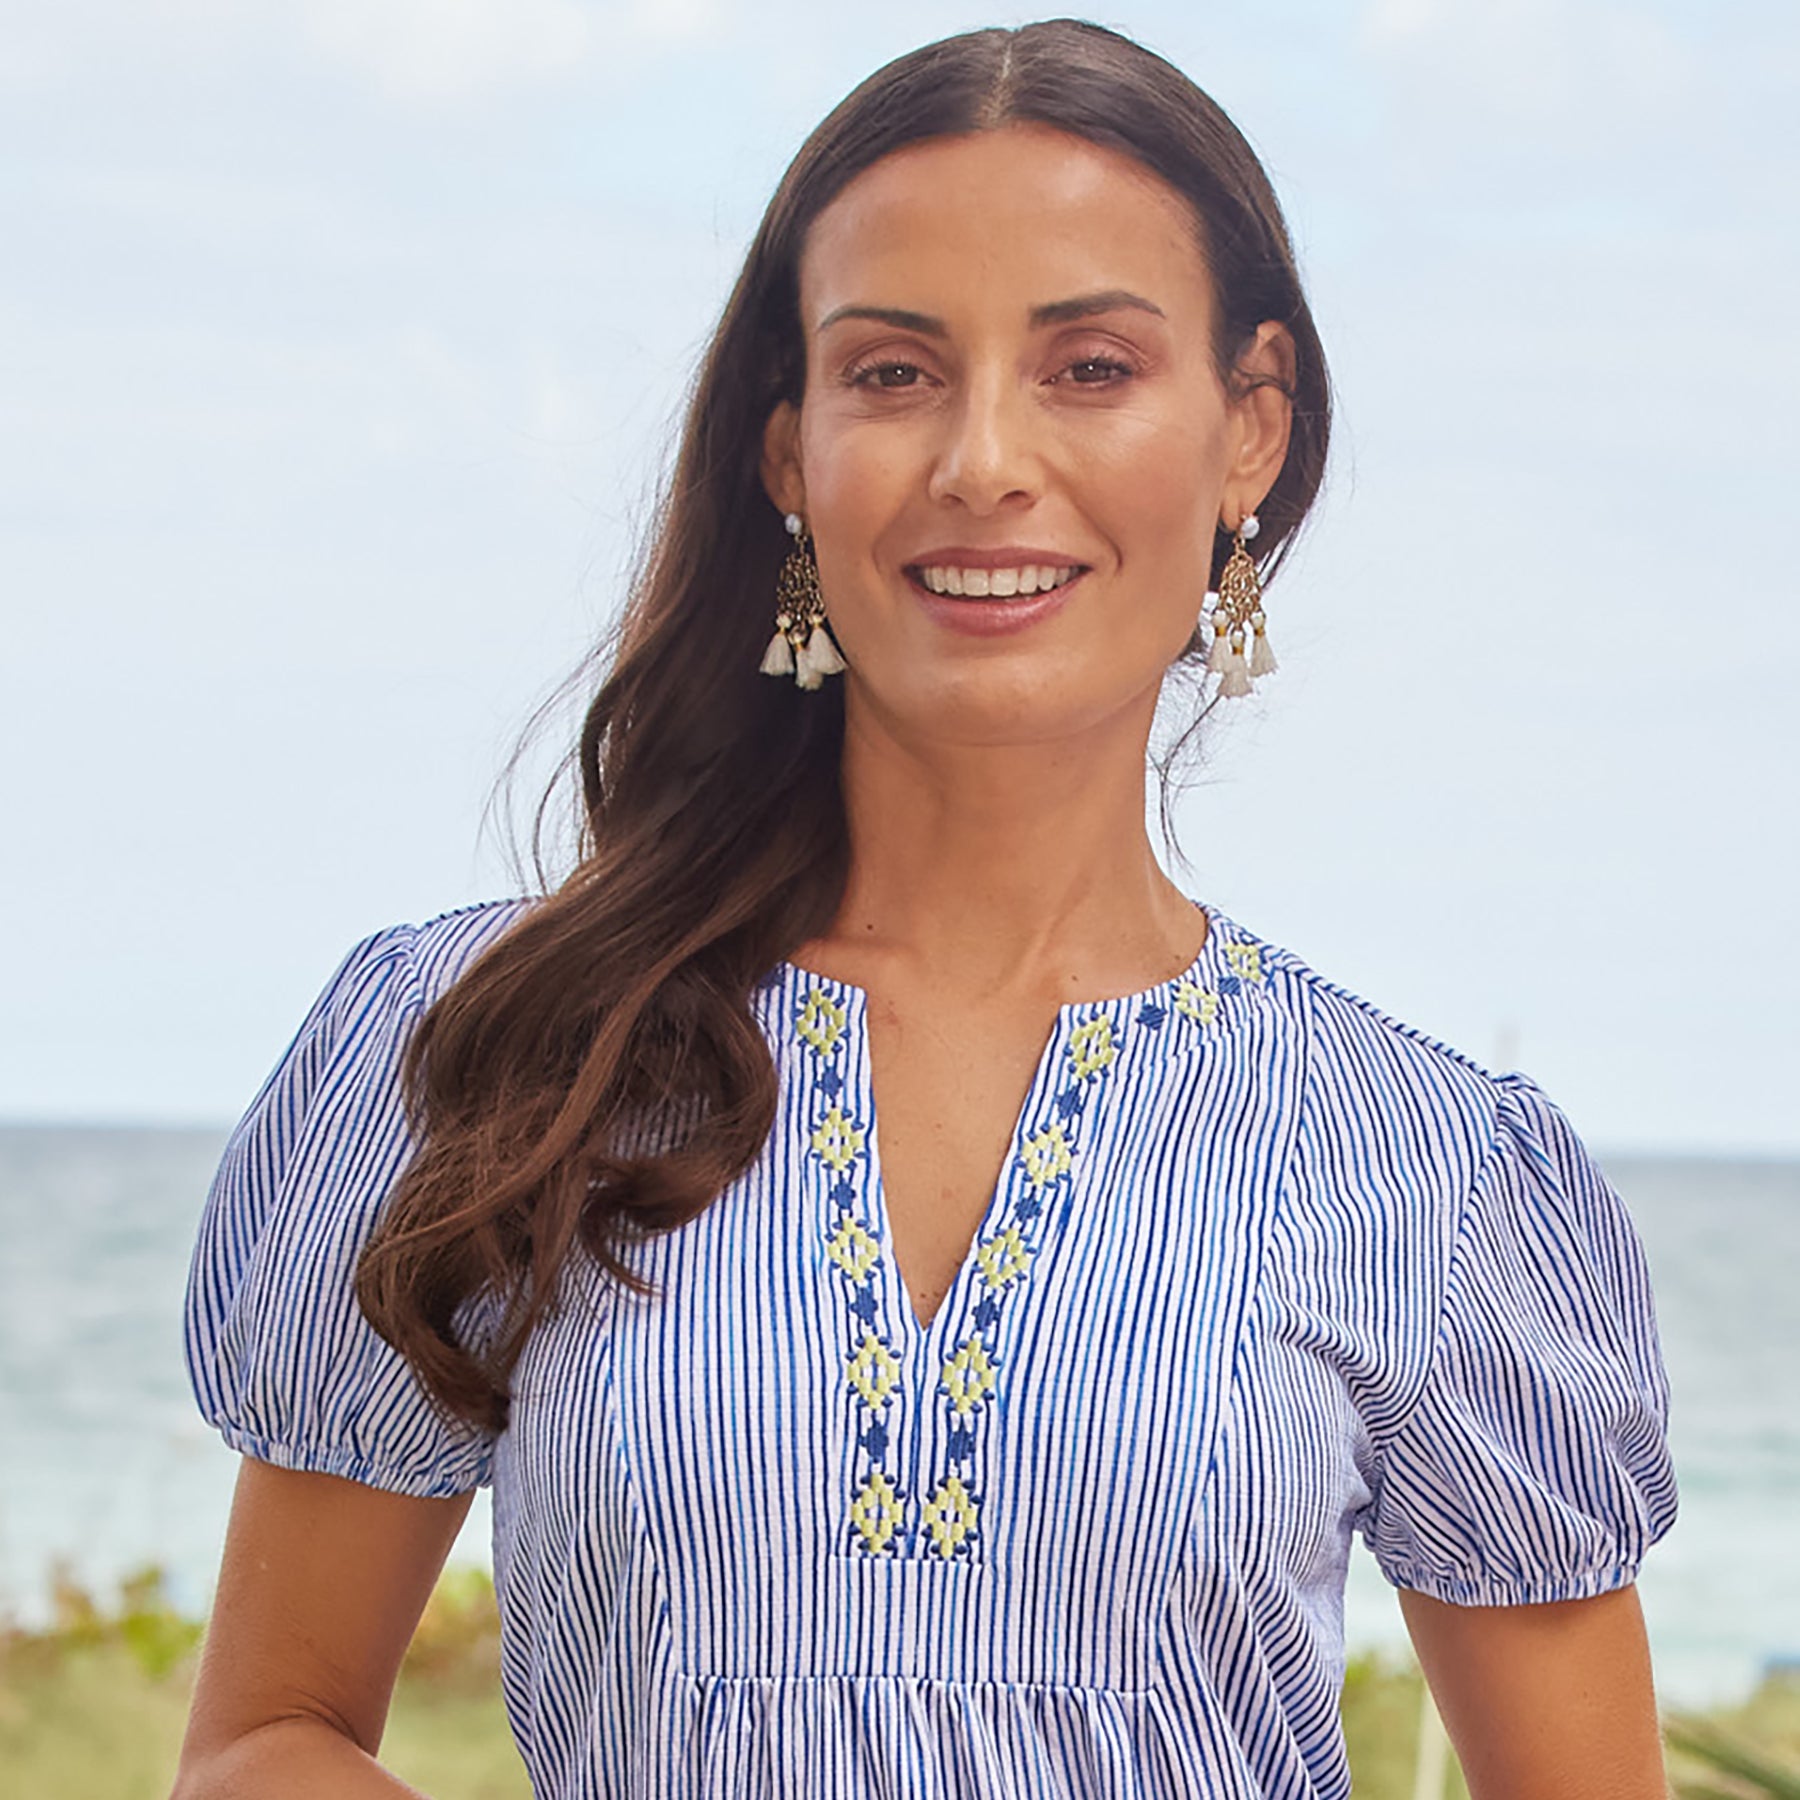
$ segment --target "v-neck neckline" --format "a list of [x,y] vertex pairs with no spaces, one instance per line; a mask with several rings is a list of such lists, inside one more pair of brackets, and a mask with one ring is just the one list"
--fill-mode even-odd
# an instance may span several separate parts
[[793,1195],[806,1225],[796,1249],[810,1266],[830,1318],[824,1338],[843,1415],[847,1492],[845,1551],[858,1556],[981,1561],[994,1435],[1005,1412],[1016,1348],[1030,1340],[1042,1294],[1060,1290],[1069,1273],[1055,1266],[1083,1221],[1079,1195],[1094,1192],[1094,1166],[1121,1129],[1118,1091],[1140,1094],[1159,1064],[1207,1051],[1257,1011],[1267,989],[1265,947],[1212,908],[1195,901],[1208,926],[1198,955],[1181,974],[1131,994],[1059,1006],[1012,1129],[1008,1151],[967,1249],[929,1322],[920,1320],[899,1270],[876,1145],[866,989],[784,961],[768,972],[752,1006],[780,1063],[782,1122],[770,1153],[799,1180]]
[[[1059,1102],[1057,1073],[1078,1031],[1104,1030],[1108,1044],[1104,1061],[1073,1078],[1069,1089],[1104,1070],[1130,1043],[1133,1019],[1149,1018],[1156,1029],[1176,1009],[1183,990],[1196,995],[1216,994],[1220,982],[1211,978],[1221,958],[1223,916],[1205,902],[1192,902],[1208,927],[1198,953],[1182,971],[1150,986],[1124,995],[1062,1003],[1056,1012],[1014,1120],[1001,1163],[964,1252],[929,1320],[921,1319],[897,1258],[885,1173],[879,1149],[879,1121],[868,1020],[870,995],[862,986],[782,960],[771,973],[771,985],[796,998],[818,990],[843,1009],[843,1031],[852,1033],[856,1044],[854,1098],[865,1140],[868,1169],[866,1204],[878,1258],[876,1272],[888,1291],[886,1311],[897,1337],[929,1351],[973,1311],[969,1290],[978,1280],[993,1288],[993,1274],[981,1265],[986,1247],[1007,1241],[1008,1215],[1019,1208],[1021,1185],[1031,1185],[1025,1153],[1051,1130]],[[1017,1237],[1018,1254],[1033,1258],[1044,1249],[1068,1208],[1066,1200],[1054,1208],[1039,1204],[1024,1223],[1041,1225],[1029,1242]],[[1072,1174],[1072,1143],[1059,1150],[1054,1139],[1044,1155],[1067,1164],[1058,1174]],[[1034,1186],[1025,1206],[1040,1202],[1042,1189]]]

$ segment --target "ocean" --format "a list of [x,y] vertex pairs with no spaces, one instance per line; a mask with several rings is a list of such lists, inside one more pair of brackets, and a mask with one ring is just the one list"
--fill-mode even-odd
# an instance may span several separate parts
[[[0,1127],[0,1563],[0,1613],[29,1621],[44,1616],[48,1573],[59,1561],[81,1580],[103,1588],[132,1567],[161,1563],[182,1606],[203,1611],[211,1590],[237,1462],[195,1414],[181,1362],[180,1311],[192,1232],[224,1135],[215,1131]],[[1653,1551],[1640,1585],[1666,1703],[1702,1706],[1741,1697],[1766,1667],[1800,1658],[1800,1304],[1800,1163],[1604,1158],[1638,1222],[1651,1258],[1673,1395],[1672,1433],[1682,1484],[1682,1515],[1673,1533]],[[1393,1596],[1359,1545],[1346,1603],[1351,1646],[1403,1647],[1405,1636]],[[453,1554],[485,1561],[489,1515],[483,1495]]]

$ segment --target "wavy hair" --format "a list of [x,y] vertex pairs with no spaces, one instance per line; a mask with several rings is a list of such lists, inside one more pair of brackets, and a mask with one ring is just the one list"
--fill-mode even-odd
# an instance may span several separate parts
[[[757,673],[787,536],[759,481],[762,431],[778,402],[801,400],[805,373],[797,272],[810,223],[859,172],[908,143],[1034,121],[1130,155],[1188,200],[1215,291],[1215,365],[1229,386],[1246,381],[1235,361],[1263,321],[1281,321],[1294,338],[1293,426],[1285,462],[1262,506],[1255,550],[1266,579],[1280,563],[1322,482],[1331,413],[1327,370],[1278,203],[1256,155],[1220,108],[1175,67],[1127,38],[1087,22],[1057,20],[955,36],[906,54],[866,79],[811,133],[776,189],[708,346],[686,412],[679,450],[578,748],[585,825],[579,864],[428,1008],[410,1044],[403,1076],[418,1146],[357,1266],[356,1292],[367,1318],[406,1357],[445,1412],[496,1430],[507,1420],[510,1374],[532,1329],[557,1303],[572,1256],[585,1250],[608,1276],[642,1292],[628,1255],[631,1238],[691,1221],[759,1155],[775,1116],[778,1077],[749,1005],[752,988],[783,957],[830,926],[844,893],[849,851],[839,772],[844,717],[841,683],[806,693]],[[1215,584],[1230,540],[1219,531],[1211,574]],[[1198,630],[1178,666],[1198,659]]]

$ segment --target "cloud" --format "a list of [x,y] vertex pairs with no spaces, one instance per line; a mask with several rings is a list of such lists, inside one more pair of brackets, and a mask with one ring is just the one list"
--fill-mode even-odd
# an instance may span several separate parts
[[1692,103],[1696,78],[1711,76],[1709,48],[1643,9],[1591,0],[1370,0],[1360,21],[1363,49],[1418,98],[1451,111],[1472,107],[1501,115],[1517,129],[1563,138],[1603,135],[1626,124],[1652,123],[1666,132],[1668,107]]
[[0,37],[0,93],[38,96],[91,89],[100,70],[129,69],[140,87],[147,76],[218,80],[230,71],[261,81],[267,68],[323,68],[399,103],[440,107],[535,89],[565,87],[645,55],[701,44],[730,24],[731,0],[266,0],[254,7],[230,0],[62,0],[59,5],[29,5]]
[[303,30],[321,54],[393,97],[414,100],[459,100],[479,93],[558,82],[582,70],[599,36],[597,12],[568,0],[302,0],[298,9]]

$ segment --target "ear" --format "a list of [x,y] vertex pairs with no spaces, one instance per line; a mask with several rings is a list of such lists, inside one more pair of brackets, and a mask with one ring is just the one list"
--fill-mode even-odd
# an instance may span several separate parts
[[1291,393],[1295,380],[1296,350],[1288,328],[1274,320],[1259,324],[1254,339],[1236,363],[1241,390],[1234,406],[1237,445],[1229,469],[1226,499],[1239,518],[1255,509],[1273,486],[1285,460],[1292,424]]
[[800,456],[800,410],[791,402],[783,400],[774,408],[764,428],[760,469],[763,486],[777,510],[783,513],[805,513],[805,492]]

